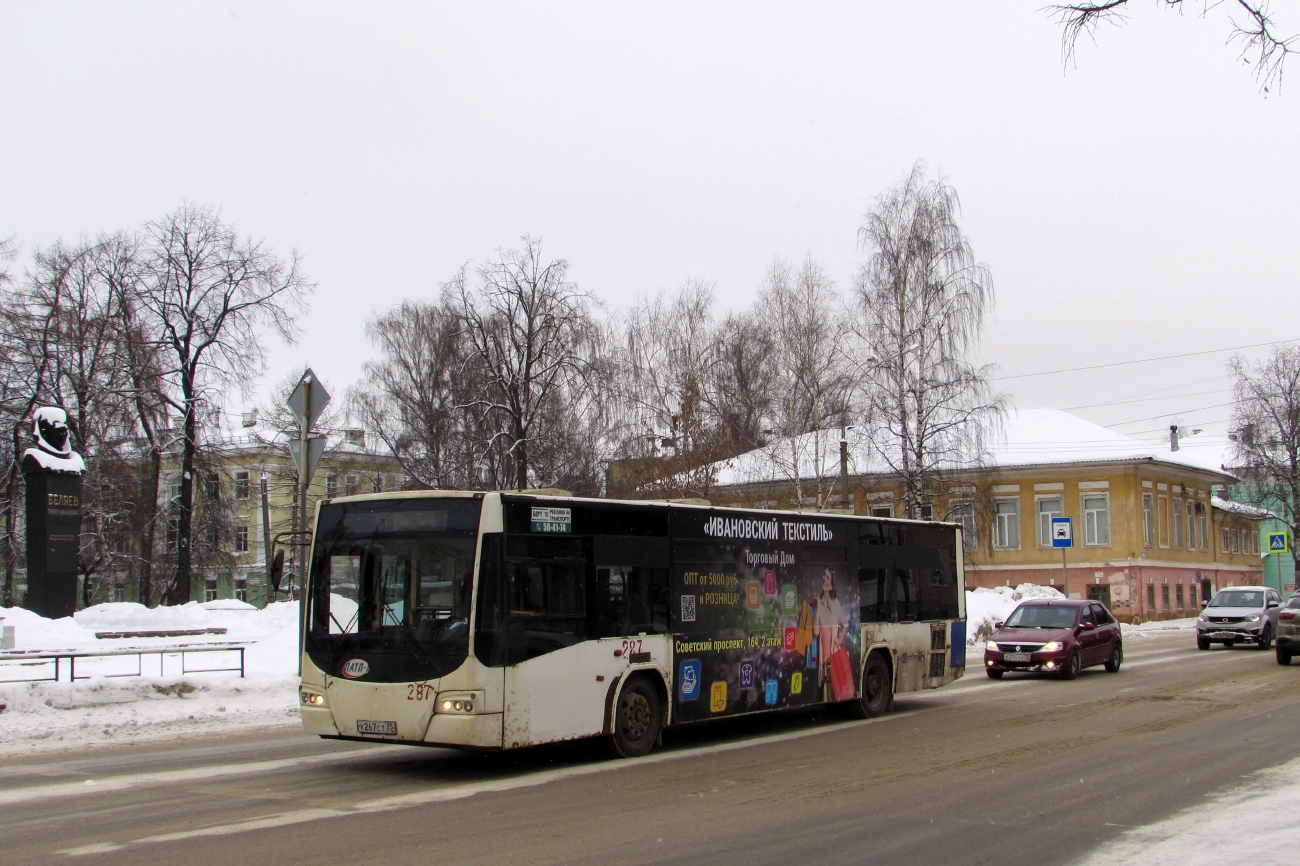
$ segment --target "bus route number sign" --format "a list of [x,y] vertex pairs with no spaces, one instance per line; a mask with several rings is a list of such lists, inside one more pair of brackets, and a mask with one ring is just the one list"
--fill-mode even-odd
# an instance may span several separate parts
[[571,508],[547,507],[531,507],[531,531],[537,533],[572,533],[572,512]]

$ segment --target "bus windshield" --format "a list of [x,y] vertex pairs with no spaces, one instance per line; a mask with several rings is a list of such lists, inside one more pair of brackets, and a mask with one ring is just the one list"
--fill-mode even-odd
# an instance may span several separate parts
[[469,647],[468,627],[480,502],[476,499],[428,499],[331,503],[321,507],[313,552],[306,650],[318,667],[337,676],[347,662],[360,659],[367,664],[350,668],[342,675],[355,675],[360,667],[366,671],[357,678],[390,682],[422,680],[445,675],[465,661]]

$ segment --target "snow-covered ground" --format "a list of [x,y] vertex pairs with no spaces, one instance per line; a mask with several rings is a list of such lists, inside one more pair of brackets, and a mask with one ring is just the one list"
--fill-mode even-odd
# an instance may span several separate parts
[[[20,608],[0,608],[3,625],[15,627],[15,651],[106,651],[228,645],[246,646],[244,679],[237,672],[181,674],[179,657],[167,656],[159,673],[159,656],[144,656],[140,664],[145,676],[97,676],[69,684],[66,661],[60,673],[62,682],[0,682],[0,755],[133,740],[170,738],[193,732],[209,732],[244,727],[297,724],[297,603],[276,603],[262,610],[241,602],[223,601],[152,609],[130,603],[101,604],[76,613],[75,617],[50,620]],[[172,631],[226,628],[226,634],[151,638],[97,638],[95,632]],[[135,657],[80,663],[78,673],[136,671]],[[189,667],[237,667],[237,654],[192,654],[185,663]],[[48,676],[49,667],[20,669],[7,661],[0,664],[0,680],[14,679],[27,673]]]
[[1093,852],[1078,866],[1221,866],[1228,863],[1247,863],[1253,866],[1279,866],[1300,861],[1300,759],[1250,775],[1241,786],[1159,822],[1131,830]]

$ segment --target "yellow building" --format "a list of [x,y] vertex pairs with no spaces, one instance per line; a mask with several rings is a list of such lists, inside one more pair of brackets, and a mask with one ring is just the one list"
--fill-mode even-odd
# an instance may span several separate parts
[[[293,533],[298,531],[298,473],[283,441],[266,441],[251,433],[232,441],[205,445],[195,488],[196,511],[194,537],[195,575],[191,582],[190,599],[200,601],[234,598],[261,606],[267,602],[267,538],[273,549],[283,547],[287,553],[284,584],[295,583],[301,554]],[[400,489],[407,483],[398,460],[391,455],[368,448],[361,430],[350,430],[331,438],[309,487],[307,501],[308,522],[314,518],[316,503],[323,498]],[[160,497],[165,516],[180,494],[179,453],[170,453],[165,458]],[[165,536],[159,540],[165,554],[175,550],[177,519],[167,515]],[[133,587],[123,586],[118,598],[131,598]]]
[[[846,467],[851,506],[854,513],[955,521],[965,526],[965,579],[968,587],[1032,583],[1055,586],[1075,597],[1101,599],[1121,619],[1129,621],[1190,616],[1221,587],[1262,582],[1259,526],[1269,513],[1218,498],[1214,493],[1236,479],[1208,458],[1204,449],[1186,453],[1165,450],[1054,410],[1013,411],[1002,439],[979,467],[952,469],[933,485],[916,515],[904,515],[900,481],[874,452],[866,436],[849,434]],[[707,494],[716,503],[748,506],[840,510],[843,490],[838,430],[815,442],[811,433],[716,465],[716,486]],[[1052,518],[1070,518],[1074,545],[1064,551],[1052,544]]]

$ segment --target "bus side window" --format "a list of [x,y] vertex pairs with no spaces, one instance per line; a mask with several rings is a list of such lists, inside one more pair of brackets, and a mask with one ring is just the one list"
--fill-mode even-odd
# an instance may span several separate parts
[[893,591],[893,599],[894,607],[892,621],[899,622],[912,622],[917,621],[919,612],[918,588],[916,582],[915,573],[912,569],[896,568],[894,572]]
[[885,621],[886,617],[885,593],[887,586],[885,569],[871,568],[858,568],[860,611],[860,621],[864,623]]
[[502,536],[498,533],[483,535],[477,610],[476,619],[475,656],[483,663],[490,666],[501,666],[505,663],[506,639],[506,623],[502,560]]

